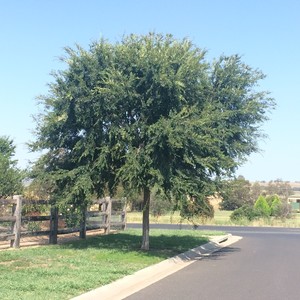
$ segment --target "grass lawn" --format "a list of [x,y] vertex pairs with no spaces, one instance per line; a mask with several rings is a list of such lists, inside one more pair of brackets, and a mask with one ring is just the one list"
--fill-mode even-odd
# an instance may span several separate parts
[[0,300],[17,299],[43,299],[48,297],[52,299],[68,299],[92,289],[109,283],[143,268],[205,243],[209,240],[207,236],[223,234],[219,232],[211,232],[179,230],[151,230],[150,237],[150,252],[140,251],[141,237],[141,230],[127,230],[116,234],[89,237],[85,240],[74,241],[61,245],[47,246],[0,251],[0,280],[1,284],[0,295]]

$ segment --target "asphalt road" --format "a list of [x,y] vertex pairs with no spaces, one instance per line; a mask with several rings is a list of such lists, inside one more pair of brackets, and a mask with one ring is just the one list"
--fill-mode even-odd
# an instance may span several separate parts
[[[198,229],[215,229],[242,236],[242,240],[206,258],[199,260],[185,268],[130,296],[126,300],[145,299],[170,299],[175,300],[192,299],[203,300],[209,299],[224,300],[249,300],[292,300],[300,299],[300,229],[245,227],[202,226]],[[171,225],[164,225],[169,229]],[[163,227],[161,224],[154,227]]]

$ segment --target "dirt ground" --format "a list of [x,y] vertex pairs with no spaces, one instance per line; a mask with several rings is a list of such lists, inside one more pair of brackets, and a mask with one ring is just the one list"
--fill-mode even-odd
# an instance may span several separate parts
[[[29,247],[34,247],[46,245],[49,245],[49,238],[48,234],[43,236],[31,236],[21,237],[20,246],[20,248]],[[78,232],[76,233],[64,234],[58,235],[58,244],[62,244],[68,242],[68,241],[79,240],[79,234]],[[92,236],[104,234],[104,230],[103,229],[99,229],[97,230],[91,230],[87,231],[86,235],[88,236]],[[10,241],[0,241],[0,251],[3,250],[12,249],[14,248],[10,248]]]

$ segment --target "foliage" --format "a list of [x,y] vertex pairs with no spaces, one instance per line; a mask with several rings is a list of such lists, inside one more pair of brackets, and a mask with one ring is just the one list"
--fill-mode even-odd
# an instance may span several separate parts
[[82,211],[81,207],[75,206],[71,204],[72,205],[65,204],[61,204],[59,207],[59,211],[62,215],[65,222],[67,228],[75,228],[79,226],[82,218]]
[[251,221],[257,218],[258,217],[257,210],[252,206],[248,204],[246,204],[233,211],[231,215],[230,216],[230,220],[232,220],[234,222],[239,221],[244,218],[250,221]]
[[204,198],[197,198],[191,197],[193,198],[188,198],[184,201],[182,201],[182,207],[180,212],[180,216],[185,219],[192,222],[193,223],[195,223],[195,219],[197,219],[201,218],[203,223],[206,219],[211,218],[213,218],[214,214],[213,208],[210,204],[207,198],[203,197]]
[[271,215],[277,217],[279,217],[281,214],[281,208],[283,204],[281,200],[278,195],[273,195],[271,204],[269,204],[269,205],[271,209]]
[[293,192],[292,188],[288,182],[285,182],[280,179],[276,179],[278,180],[271,181],[269,182],[266,190],[267,194],[272,195],[278,195],[281,199],[286,200],[287,200],[289,196],[293,194]]
[[6,197],[11,196],[15,194],[20,194],[22,190],[22,172],[16,167],[17,161],[12,159],[15,153],[15,147],[12,140],[7,137],[0,137],[0,197]]
[[171,212],[174,208],[174,204],[171,200],[171,199],[165,197],[164,193],[161,193],[159,189],[154,188],[151,193],[150,212],[153,216],[157,217],[157,218],[162,215]]
[[293,217],[292,216],[292,208],[290,204],[291,203],[287,203],[289,202],[284,200],[280,206],[277,212],[277,210],[276,209],[276,213],[278,212],[278,215],[275,217],[279,218],[284,219]]
[[281,200],[278,195],[270,195],[266,196],[260,195],[257,199],[254,205],[244,205],[236,210],[231,214],[230,219],[235,222],[239,221],[242,219],[246,219],[249,221],[262,218],[267,218],[271,217],[283,219],[291,217],[291,210],[290,206],[287,201]]
[[251,203],[252,201],[253,205],[259,196],[264,194],[264,189],[260,184],[259,182],[254,182],[251,187],[251,193],[250,198],[251,196]]
[[275,194],[276,195],[267,196],[266,199],[270,207],[271,211],[271,216],[273,216],[277,218],[289,218],[291,215],[291,206],[287,201],[286,199],[282,199],[282,198]]
[[42,205],[38,203],[38,201],[35,203],[27,204],[23,204],[22,207],[22,215],[41,215],[49,212],[50,208],[49,209],[49,205]]
[[[165,196],[184,204],[177,206],[184,209],[183,214],[197,213],[210,216],[211,210],[205,200],[207,191],[214,189],[213,178],[232,174],[249,154],[257,150],[257,139],[262,136],[260,126],[267,118],[266,112],[273,107],[273,99],[269,98],[267,92],[256,90],[258,82],[265,77],[261,72],[243,63],[238,55],[222,56],[210,63],[205,60],[206,52],[192,44],[188,39],[176,40],[173,36],[150,33],[144,36],[131,35],[123,38],[120,43],[112,44],[104,40],[92,44],[89,50],[66,48],[67,55],[63,60],[67,65],[66,69],[54,74],[54,81],[50,86],[49,94],[40,98],[45,112],[37,118],[37,141],[31,145],[34,150],[48,149],[38,163],[37,174],[46,182],[50,183],[52,198],[57,201],[62,199],[75,205],[82,205],[93,195],[101,196],[108,193],[112,196],[120,182],[127,192],[137,191],[144,193],[144,227],[146,236],[149,231],[149,208],[150,190],[155,186],[159,186],[164,192]],[[196,200],[193,204],[187,203],[187,197]]]
[[[34,200],[49,200],[49,192],[50,194],[49,188],[46,182],[42,181],[41,178],[27,178],[23,191],[23,195],[25,199]],[[29,172],[28,176],[32,176],[33,172]]]
[[251,183],[243,177],[239,175],[239,177],[232,179],[234,180],[224,181],[222,187],[222,188],[220,192],[220,196],[222,197],[221,209],[228,210],[234,210],[246,204],[253,204],[251,197]]
[[256,201],[254,205],[254,207],[258,215],[258,216],[263,217],[269,217],[271,213],[271,209],[265,197],[261,195],[260,195]]
[[220,193],[223,199],[221,204],[221,208],[227,210],[233,210],[240,207],[245,204],[254,204],[254,203],[260,195],[265,195],[268,203],[270,207],[271,207],[274,196],[277,195],[285,202],[292,193],[291,187],[288,183],[278,179],[274,181],[270,181],[267,186],[263,186],[258,181],[252,184],[241,176],[232,180],[222,182],[222,187]]

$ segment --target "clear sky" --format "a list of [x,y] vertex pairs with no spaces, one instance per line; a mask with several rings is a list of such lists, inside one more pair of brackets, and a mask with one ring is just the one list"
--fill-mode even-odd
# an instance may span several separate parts
[[47,93],[48,89],[47,85],[52,79],[50,72],[64,67],[57,58],[64,54],[63,47],[73,46],[77,43],[86,48],[91,42],[103,37],[113,42],[121,39],[123,35],[134,33],[139,34],[146,34],[150,31],[173,34],[177,38],[189,37],[198,47],[207,49],[209,59],[225,54],[241,54],[245,63],[262,71],[268,76],[261,84],[261,89],[269,90],[277,103],[277,109],[272,113],[271,118],[262,128],[269,137],[259,143],[262,153],[249,156],[248,162],[238,170],[237,175],[241,175],[250,180],[273,180],[278,178],[291,181],[300,181],[300,98],[300,58],[300,0],[147,0],[0,0],[0,121],[0,136],[6,135],[12,138],[17,146],[16,156],[22,169],[37,156],[29,153],[25,144],[33,138],[34,123],[32,117],[38,110],[36,96]]

